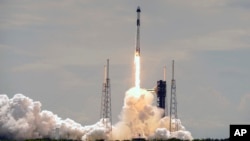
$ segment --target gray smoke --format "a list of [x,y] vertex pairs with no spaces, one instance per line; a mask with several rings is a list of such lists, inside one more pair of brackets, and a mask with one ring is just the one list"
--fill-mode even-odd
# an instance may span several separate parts
[[[70,119],[62,119],[48,110],[41,110],[41,103],[33,100],[21,94],[17,94],[12,98],[10,98],[6,95],[0,95],[0,138],[23,140],[28,139],[46,138],[57,139],[89,140],[107,139],[118,140],[131,139],[135,137],[142,137],[148,139],[162,139],[177,138],[185,140],[191,140],[193,139],[190,132],[185,130],[184,126],[181,125],[181,122],[178,118],[178,131],[169,133],[169,117],[161,117],[163,110],[153,105],[154,95],[144,89],[140,89],[140,93],[135,92],[135,88],[131,88],[126,93],[124,100],[124,105],[119,117],[120,121],[111,127],[109,120],[101,119],[96,124],[88,126],[83,126]],[[110,128],[105,128],[106,126]]]

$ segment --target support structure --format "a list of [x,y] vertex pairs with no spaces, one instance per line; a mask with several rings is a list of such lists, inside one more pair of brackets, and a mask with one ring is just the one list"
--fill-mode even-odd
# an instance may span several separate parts
[[174,61],[173,59],[172,66],[172,74],[171,89],[170,107],[170,131],[173,132],[178,130],[178,126],[179,122],[177,115],[177,104],[176,89],[176,82],[174,78]]
[[108,129],[105,131],[113,130],[111,129],[112,127],[112,120],[111,103],[111,90],[110,86],[109,71],[109,59],[107,59],[107,65],[105,66],[104,81],[102,91],[101,109],[101,116],[100,114],[103,124],[104,124],[106,129]]
[[164,74],[163,80],[161,80],[157,81],[157,87],[156,91],[157,97],[157,105],[158,107],[163,109],[164,111],[163,115],[162,116],[162,117],[167,116],[168,116],[168,111],[167,96],[167,88],[166,73],[166,66],[164,66],[163,76]]
[[166,88],[166,81],[160,80],[158,81],[157,82],[157,89],[156,94],[157,92],[157,107],[161,108],[165,111],[164,112],[162,116],[163,118],[166,114],[167,116],[167,114],[166,110],[167,111],[165,103],[166,101],[166,91],[167,93]]
[[167,78],[166,73],[166,66],[164,66],[164,73],[163,71],[164,75],[164,80],[166,83],[166,92],[165,105],[165,109],[164,113],[165,111],[165,116],[168,116],[168,111],[169,113],[168,106],[168,102],[167,89],[167,83],[166,76]]

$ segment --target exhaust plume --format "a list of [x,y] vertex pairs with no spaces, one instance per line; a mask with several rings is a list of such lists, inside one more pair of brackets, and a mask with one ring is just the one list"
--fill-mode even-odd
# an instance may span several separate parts
[[136,54],[135,55],[134,59],[135,69],[135,88],[137,89],[137,93],[139,93],[140,89],[140,56]]
[[[119,117],[121,120],[112,126],[107,120],[100,119],[96,124],[88,126],[83,126],[70,119],[62,119],[52,112],[45,110],[41,110],[41,104],[39,101],[35,101],[21,94],[17,94],[12,98],[10,98],[6,95],[0,95],[0,139],[13,139],[17,140],[34,139],[42,138],[59,139],[88,140],[97,140],[101,139],[110,140],[118,140],[131,139],[135,137],[142,137],[148,139],[162,139],[177,138],[185,140],[191,140],[193,139],[190,132],[185,130],[184,126],[182,126],[179,120],[178,131],[169,133],[169,117],[165,117],[161,118],[164,110],[153,105],[154,97],[155,95],[144,89],[139,89],[139,94],[136,87],[135,87],[128,90],[125,95],[123,108]],[[106,126],[112,127],[112,131],[107,130]]]
[[154,94],[144,89],[139,89],[139,93],[137,93],[137,88],[135,87],[128,90],[125,97],[124,101],[124,105],[120,117],[120,121],[114,125],[112,135],[112,139],[115,140],[127,139],[129,140],[133,138],[138,138],[138,137],[142,138],[151,139],[162,139],[177,138],[185,140],[191,140],[193,139],[190,132],[185,130],[185,127],[181,125],[181,122],[178,118],[178,127],[178,131],[170,133],[169,128],[169,116],[162,117],[164,110],[153,105],[154,98]]

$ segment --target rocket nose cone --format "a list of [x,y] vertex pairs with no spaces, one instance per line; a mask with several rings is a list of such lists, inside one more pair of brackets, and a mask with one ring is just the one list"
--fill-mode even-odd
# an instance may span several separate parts
[[141,12],[139,5],[136,12]]

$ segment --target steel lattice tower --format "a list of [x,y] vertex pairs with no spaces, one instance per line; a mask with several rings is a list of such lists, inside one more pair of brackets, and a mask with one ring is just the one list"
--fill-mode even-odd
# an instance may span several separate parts
[[[112,120],[111,103],[111,90],[110,86],[109,71],[109,59],[107,59],[107,65],[105,66],[104,81],[102,91],[101,109],[101,116],[100,114],[103,123],[104,123],[106,129],[110,127],[111,129],[112,127]],[[107,125],[110,124],[110,126]]]
[[164,80],[166,83],[166,94],[165,105],[165,109],[164,113],[165,111],[165,116],[168,116],[168,111],[169,113],[168,108],[168,100],[167,91],[167,87],[166,74],[166,66],[164,66]]
[[171,132],[179,130],[178,129],[178,124],[177,109],[177,104],[176,89],[176,82],[174,78],[174,61],[173,59],[172,66],[172,74],[171,89],[170,107],[170,130]]

